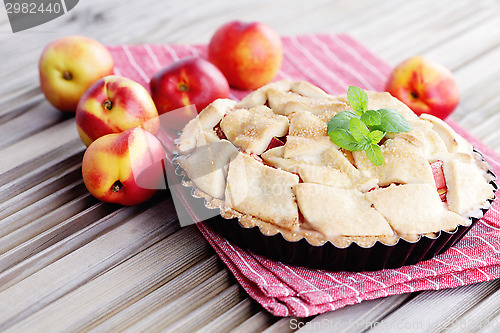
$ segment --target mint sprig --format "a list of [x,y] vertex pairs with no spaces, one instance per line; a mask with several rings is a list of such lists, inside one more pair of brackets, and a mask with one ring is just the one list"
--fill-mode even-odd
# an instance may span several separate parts
[[397,111],[392,109],[386,108],[375,110],[368,109],[368,95],[360,87],[349,86],[347,95],[348,101],[354,112],[348,110],[337,113],[328,123],[328,134],[333,142],[342,148],[351,151],[365,151],[368,158],[373,164],[379,166],[384,163],[382,151],[378,144],[388,132],[397,133],[410,131],[412,127],[406,119]]
[[349,86],[347,95],[349,104],[350,104],[354,111],[360,116],[366,111],[368,103],[368,97],[366,93],[360,88],[355,86]]

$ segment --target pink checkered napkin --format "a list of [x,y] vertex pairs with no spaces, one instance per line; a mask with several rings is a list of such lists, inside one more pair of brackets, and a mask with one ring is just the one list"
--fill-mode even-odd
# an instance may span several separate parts
[[[249,295],[257,301],[273,315],[306,317],[370,299],[415,291],[448,288],[500,278],[500,200],[496,200],[489,211],[458,244],[439,256],[412,266],[371,272],[332,272],[291,266],[253,254],[230,243],[216,234],[203,223],[197,224],[200,230]],[[381,91],[391,67],[349,36],[332,34],[283,37],[284,61],[276,79],[306,80],[333,94],[344,93],[349,85],[354,85],[367,89]],[[182,57],[194,55],[206,56],[206,45],[143,45],[127,46],[109,47],[116,62],[116,73],[130,78],[148,87],[149,80],[157,70]],[[495,174],[500,175],[500,156],[450,120],[450,125],[484,154]],[[178,196],[194,220],[198,220],[183,192],[173,189],[172,194]],[[239,99],[249,92],[232,90],[230,98]],[[173,136],[166,140],[167,150],[173,151]]]

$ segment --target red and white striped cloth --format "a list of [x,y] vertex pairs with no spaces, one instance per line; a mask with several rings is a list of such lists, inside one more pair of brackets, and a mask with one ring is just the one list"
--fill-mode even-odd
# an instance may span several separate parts
[[[430,260],[397,269],[355,273],[317,270],[286,265],[251,253],[228,242],[206,227],[202,222],[197,226],[249,295],[257,301],[273,315],[306,317],[370,299],[422,290],[436,290],[500,278],[500,200],[496,200],[488,212],[458,244],[446,252]],[[276,80],[285,78],[308,81],[333,94],[345,93],[350,84],[366,89],[382,91],[391,67],[349,36],[333,34],[329,35],[311,35],[283,37],[284,59]],[[149,80],[156,71],[178,59],[193,55],[206,57],[206,45],[123,45],[109,47],[116,62],[115,73],[133,79],[148,88]],[[500,176],[500,156],[486,146],[452,121],[448,121],[452,127],[483,153],[496,174]],[[231,98],[240,100],[248,91],[231,90]],[[187,204],[180,191],[171,191]],[[190,208],[186,207],[188,212],[194,213]],[[168,149],[174,147],[170,143]]]

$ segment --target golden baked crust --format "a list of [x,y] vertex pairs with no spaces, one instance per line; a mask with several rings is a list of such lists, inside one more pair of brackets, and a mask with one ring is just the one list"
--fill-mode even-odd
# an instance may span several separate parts
[[421,183],[434,184],[434,179],[429,162],[418,148],[400,136],[396,136],[394,139],[390,139],[386,141],[382,148],[382,152],[384,157],[384,163],[380,166],[376,166],[371,163],[364,152],[357,151],[353,152],[355,163],[358,169],[379,180],[378,186],[386,186],[393,183],[402,184],[412,184]]
[[279,137],[288,134],[289,123],[288,118],[276,114],[269,108],[265,106],[258,106],[248,109],[236,109],[229,112],[220,122],[220,126],[226,137],[236,146],[248,153],[261,154],[265,151],[273,137]]
[[217,141],[213,141],[205,145],[199,147],[184,158],[178,160],[179,165],[183,168],[197,187],[214,198],[222,199],[226,188],[227,166],[238,154],[238,150],[228,140],[221,140]]
[[298,210],[296,201],[292,191],[293,186],[299,183],[299,179],[297,175],[267,166],[260,163],[253,158],[240,152],[237,157],[230,162],[225,193],[225,206],[232,209],[252,215],[270,223],[284,227],[290,230],[294,230],[299,226],[298,219]]
[[[204,197],[209,207],[219,207],[224,218],[237,218],[244,227],[258,226],[264,234],[282,233],[287,240],[297,240],[304,237],[312,244],[318,245],[328,241],[340,247],[348,246],[353,241],[362,246],[369,246],[378,241],[392,245],[401,237],[413,241],[424,235],[453,230],[459,225],[468,225],[471,212],[487,205],[494,194],[487,171],[489,166],[473,151],[472,146],[441,120],[429,115],[416,116],[408,107],[387,93],[368,92],[370,109],[391,108],[402,114],[412,126],[413,130],[403,133],[387,133],[381,144],[384,162],[381,166],[374,166],[363,152],[347,152],[335,145],[327,134],[327,123],[338,112],[351,109],[345,96],[332,96],[305,81],[293,82],[285,80],[267,85],[253,92],[238,103],[228,100],[217,100],[200,113],[198,117],[187,125],[178,141],[178,161],[198,197]],[[443,189],[437,189],[432,166],[436,162],[441,163],[445,181],[445,200],[440,199]]]
[[370,203],[359,190],[351,189],[343,189],[325,185],[306,183],[302,183],[295,186],[295,191],[300,209],[305,219],[313,228],[328,237],[334,237],[339,235],[348,236],[388,236],[393,235],[393,231],[389,225],[388,221],[376,209],[372,208]]
[[431,232],[437,232],[441,230],[453,230],[459,225],[464,223],[463,219],[459,216],[447,210],[441,201],[435,187],[429,184],[418,184],[394,185],[387,187],[374,190],[365,194],[366,199],[373,204],[374,208],[382,214],[387,220],[393,229],[399,234],[419,234]]

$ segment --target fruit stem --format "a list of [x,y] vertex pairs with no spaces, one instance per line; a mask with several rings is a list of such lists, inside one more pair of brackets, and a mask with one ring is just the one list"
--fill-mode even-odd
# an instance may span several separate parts
[[417,99],[418,97],[418,93],[417,93],[413,91],[411,93],[412,98]]
[[189,87],[184,83],[182,83],[178,85],[178,87],[179,91],[183,92],[187,92],[189,89]]
[[64,71],[63,74],[63,78],[66,80],[72,80],[73,78],[72,74],[70,74],[72,73],[68,71]]
[[113,192],[118,192],[122,190],[123,188],[123,184],[118,180],[114,182],[111,188]]
[[107,100],[103,102],[102,105],[105,108],[103,109],[110,110],[111,110],[113,106],[113,105],[112,101],[108,100]]

